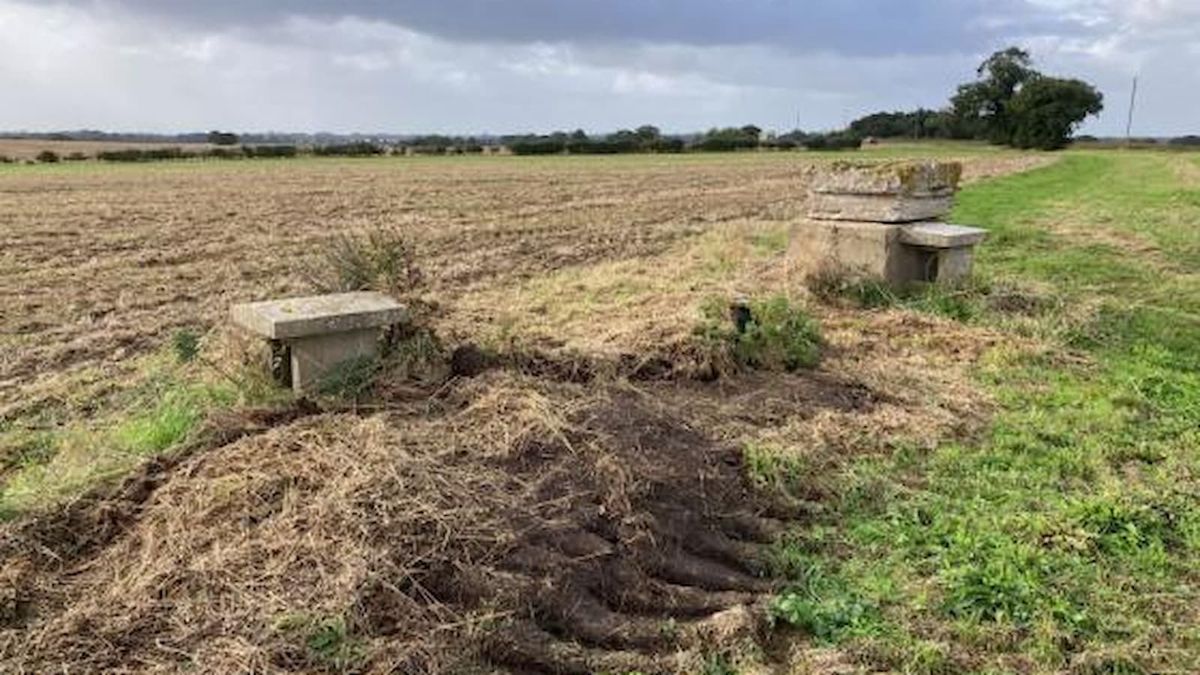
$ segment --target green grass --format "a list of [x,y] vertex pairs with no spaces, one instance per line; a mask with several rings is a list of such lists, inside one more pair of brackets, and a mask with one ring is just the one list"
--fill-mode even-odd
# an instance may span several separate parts
[[[882,667],[908,672],[1075,672],[1086,673],[1197,672],[1200,667],[1200,332],[1200,184],[1187,184],[1170,163],[1189,160],[1164,153],[1070,153],[1054,166],[973,186],[962,194],[955,221],[984,225],[993,235],[980,251],[979,272],[992,284],[1035,284],[1057,298],[1052,309],[1026,318],[1019,329],[1053,343],[1051,354],[1036,355],[997,346],[977,365],[976,378],[998,401],[998,411],[982,439],[921,452],[899,446],[894,455],[857,458],[838,478],[842,488],[819,540],[792,541],[783,556],[804,559],[820,581],[815,592],[810,580],[780,598],[775,615]],[[959,319],[1017,331],[1010,316],[988,308],[986,287],[966,296],[973,309]]]
[[741,324],[735,324],[729,300],[719,297],[712,298],[702,306],[702,321],[695,328],[695,335],[707,349],[725,353],[738,366],[757,369],[793,371],[814,366],[818,363],[823,342],[818,324],[803,308],[794,305],[783,295],[749,300],[742,309],[745,313]]
[[274,623],[274,629],[291,641],[303,644],[313,665],[334,672],[353,672],[364,658],[366,650],[361,641],[353,635],[344,618],[340,616],[322,616],[297,613],[280,616]]
[[44,427],[30,428],[17,424],[0,432],[0,518],[10,518],[30,510],[46,507],[75,496],[101,482],[119,478],[147,457],[173,452],[196,434],[205,418],[213,411],[241,404],[270,404],[285,401],[288,393],[273,389],[259,373],[218,373],[196,359],[197,347],[191,339],[178,338],[157,353],[145,358],[138,385],[84,419],[44,420]]

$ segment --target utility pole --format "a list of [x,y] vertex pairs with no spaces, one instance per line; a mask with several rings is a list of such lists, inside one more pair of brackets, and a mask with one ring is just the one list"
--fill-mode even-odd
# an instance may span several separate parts
[[1138,85],[1138,78],[1135,74],[1133,78],[1126,132],[1126,142],[1127,146],[1131,146],[1132,142],[1132,131]]

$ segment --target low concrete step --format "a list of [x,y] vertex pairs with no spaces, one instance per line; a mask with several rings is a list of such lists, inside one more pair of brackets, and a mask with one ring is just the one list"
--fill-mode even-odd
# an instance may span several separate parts
[[948,249],[971,247],[981,243],[987,235],[987,231],[979,228],[935,222],[905,225],[901,229],[900,242],[905,245],[925,248]]

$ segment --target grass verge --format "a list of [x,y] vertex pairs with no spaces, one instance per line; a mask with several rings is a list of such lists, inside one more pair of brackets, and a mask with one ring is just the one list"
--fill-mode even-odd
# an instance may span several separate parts
[[[980,270],[987,283],[961,297],[961,307],[924,296],[887,302],[1042,337],[1052,348],[1037,354],[1002,345],[989,350],[976,369],[977,382],[991,391],[1001,407],[989,430],[977,441],[948,443],[928,452],[897,443],[892,454],[851,459],[836,480],[841,487],[824,524],[786,544],[781,556],[806,569],[805,580],[776,602],[776,618],[803,627],[818,641],[836,644],[870,666],[909,672],[1060,672],[1085,673],[1198,672],[1200,662],[1200,429],[1200,188],[1181,180],[1167,154],[1076,153],[1047,168],[974,186],[963,193],[955,219],[988,227],[993,237],[981,250]],[[1056,300],[1015,323],[1011,313],[988,303],[991,287],[1033,283]]]

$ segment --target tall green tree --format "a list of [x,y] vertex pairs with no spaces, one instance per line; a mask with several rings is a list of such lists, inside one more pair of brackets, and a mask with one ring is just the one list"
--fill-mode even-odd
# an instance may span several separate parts
[[1063,148],[1068,144],[1075,129],[1087,116],[1099,113],[1103,107],[1103,95],[1092,86],[1077,79],[1064,79],[1049,77],[1038,77],[1023,85],[1011,101],[1009,108],[1014,125],[1009,143],[1017,147],[1050,150]]
[[1012,101],[1022,86],[1040,76],[1032,66],[1032,59],[1029,52],[1016,46],[994,53],[977,68],[978,81],[961,85],[951,100],[952,110],[959,123],[974,131],[974,135],[985,138],[999,144],[1010,143],[1016,124],[1010,109]]

